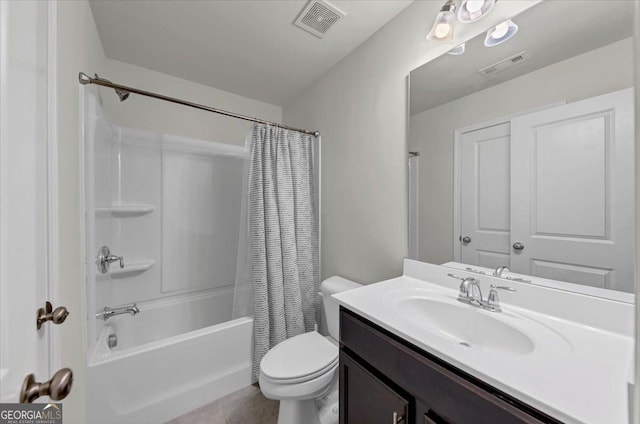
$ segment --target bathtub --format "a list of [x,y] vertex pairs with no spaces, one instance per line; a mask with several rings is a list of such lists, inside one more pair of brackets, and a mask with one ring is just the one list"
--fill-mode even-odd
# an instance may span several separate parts
[[[247,317],[230,320],[233,301],[233,287],[225,287],[205,293],[139,303],[140,312],[137,316],[121,315],[110,319],[106,322],[89,354],[87,365],[87,423],[162,423],[253,383],[252,374],[252,318]],[[116,336],[118,345],[109,349],[108,342],[110,334]]]

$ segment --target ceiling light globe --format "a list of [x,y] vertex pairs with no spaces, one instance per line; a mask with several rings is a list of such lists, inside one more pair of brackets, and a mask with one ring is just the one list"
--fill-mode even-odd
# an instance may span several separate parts
[[451,25],[448,23],[438,23],[435,28],[434,33],[435,37],[440,39],[444,38],[448,35],[451,30]]
[[493,8],[497,0],[462,0],[460,7],[458,8],[457,17],[461,23],[471,23],[479,20],[488,15]]
[[455,18],[455,14],[451,12],[447,11],[441,12],[438,15],[431,30],[427,36],[427,40],[450,41],[453,37],[453,32],[454,28],[453,25]]
[[474,14],[480,11],[482,8],[485,2],[485,0],[468,0],[465,5],[466,8],[469,13]]
[[497,39],[501,38],[506,34],[509,29],[509,21],[505,21],[497,25],[491,35],[492,38]]
[[510,19],[501,23],[487,31],[486,37],[484,43],[485,47],[493,47],[501,44],[512,38],[516,34],[518,30],[518,26]]

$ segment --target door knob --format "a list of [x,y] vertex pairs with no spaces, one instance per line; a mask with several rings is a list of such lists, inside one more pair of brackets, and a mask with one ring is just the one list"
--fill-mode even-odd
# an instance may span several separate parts
[[22,386],[20,394],[20,403],[31,403],[42,396],[47,396],[54,400],[62,400],[70,393],[73,381],[73,374],[70,368],[62,368],[55,373],[50,380],[42,383],[36,382],[34,374],[29,374],[25,379]]
[[525,248],[524,244],[520,242],[517,242],[512,245],[513,249],[519,251],[523,250]]
[[36,324],[38,331],[41,327],[46,321],[51,321],[55,324],[60,324],[64,322],[69,314],[68,310],[63,306],[59,307],[54,310],[51,303],[47,301],[44,308],[39,308],[37,311],[37,317]]
[[467,236],[466,236],[462,238],[461,241],[466,244],[470,243],[472,241],[471,237]]

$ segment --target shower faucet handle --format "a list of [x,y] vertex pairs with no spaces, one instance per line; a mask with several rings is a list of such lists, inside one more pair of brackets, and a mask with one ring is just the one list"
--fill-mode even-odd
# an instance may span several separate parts
[[112,255],[108,246],[102,246],[98,252],[96,259],[96,263],[100,272],[104,274],[109,271],[109,265],[113,262],[119,262],[120,268],[124,268],[124,261],[123,256]]

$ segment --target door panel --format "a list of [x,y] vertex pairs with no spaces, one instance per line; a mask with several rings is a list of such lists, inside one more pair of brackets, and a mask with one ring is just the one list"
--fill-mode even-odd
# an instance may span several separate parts
[[633,163],[633,91],[629,89],[533,113],[513,119],[511,123],[512,140],[511,155],[512,166],[511,173],[512,243],[521,242],[526,247],[519,251],[513,250],[511,265],[514,272],[629,292],[633,291],[634,226]]
[[470,242],[461,242],[462,263],[491,267],[509,265],[510,219],[510,125],[506,123],[465,133],[460,136],[460,186],[461,190],[460,197],[461,237],[470,237]]
[[39,382],[50,379],[48,360],[48,338],[49,324],[45,324],[40,331],[36,329],[36,309],[44,306],[47,283],[47,112],[47,21],[48,11],[46,2],[4,2],[0,3],[0,52],[0,111],[0,402],[17,402],[22,382],[28,374],[34,373]]

